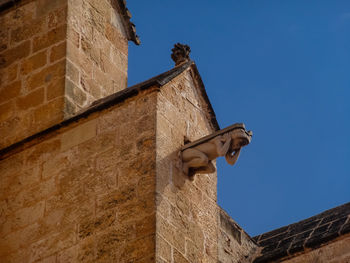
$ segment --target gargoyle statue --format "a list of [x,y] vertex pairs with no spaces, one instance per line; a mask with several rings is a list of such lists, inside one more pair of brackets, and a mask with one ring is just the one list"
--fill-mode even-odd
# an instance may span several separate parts
[[185,145],[180,151],[183,173],[187,175],[192,175],[200,173],[211,173],[215,172],[215,167],[211,161],[220,156],[225,156],[226,161],[231,165],[235,164],[239,156],[242,147],[247,145],[251,142],[252,135],[252,131],[246,131],[244,124],[235,124],[206,137]]

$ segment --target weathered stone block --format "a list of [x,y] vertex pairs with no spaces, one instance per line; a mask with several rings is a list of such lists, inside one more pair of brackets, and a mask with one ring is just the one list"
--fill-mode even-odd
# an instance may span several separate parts
[[18,73],[19,64],[18,63],[14,63],[9,66],[1,70],[0,68],[0,84],[1,82],[3,86],[4,85],[7,83],[9,83],[17,79],[19,74]]
[[78,236],[80,239],[84,239],[92,235],[95,235],[103,231],[112,226],[117,227],[116,223],[116,219],[115,212],[110,210],[96,218],[95,217],[89,218],[84,219],[79,225],[78,228]]
[[34,122],[39,124],[40,123],[44,123],[47,125],[45,126],[53,125],[63,119],[63,112],[64,98],[60,97],[47,103],[40,106],[34,110]]
[[66,37],[66,31],[67,25],[63,25],[51,30],[47,33],[41,36],[38,36],[33,39],[33,52],[35,52],[41,50],[57,43],[65,39]]
[[89,121],[78,126],[68,131],[63,134],[61,139],[62,143],[61,146],[61,150],[64,151],[72,147],[90,139],[96,136],[96,126],[97,120],[95,119],[90,121]]
[[[122,20],[119,13],[114,9],[110,9],[110,24],[118,30],[121,34],[121,35],[126,36],[126,33],[123,24]],[[113,6],[113,3],[112,4]]]
[[52,178],[52,179],[40,182],[38,182],[34,185],[30,185],[24,189],[18,194],[15,197],[12,204],[19,207],[26,207],[34,205],[52,195],[56,193],[58,189],[56,184],[55,179]]
[[66,70],[66,75],[73,83],[78,84],[79,84],[79,71],[75,65],[68,60],[67,59]]
[[91,178],[85,185],[85,191],[86,193],[95,194],[101,194],[111,190],[116,189],[118,180],[118,174],[117,169],[115,166],[114,169],[112,167],[111,170],[106,170],[102,172],[96,172]]
[[29,2],[17,8],[17,9],[7,13],[2,17],[3,19],[3,23],[4,27],[10,27],[24,24],[25,22],[30,21],[35,18],[36,12],[37,11],[35,2]]
[[30,41],[25,41],[25,42],[14,47],[10,49],[6,50],[0,54],[0,69],[3,68],[4,68],[10,65],[14,62],[20,59],[27,57],[30,53]]
[[93,72],[93,76],[95,80],[100,87],[102,95],[106,96],[108,94],[112,94],[114,90],[113,81],[111,78],[109,78],[108,74],[105,74],[100,68],[96,67],[95,66]]
[[50,12],[55,11],[53,10],[59,9],[67,4],[67,0],[38,0],[36,1],[37,9],[37,16],[42,16],[46,15]]
[[44,201],[40,201],[42,202],[37,203],[33,206],[24,208],[17,211],[16,212],[14,216],[12,224],[13,224],[13,229],[23,227],[35,222],[44,216],[44,211],[45,205]]
[[[36,241],[40,235],[38,235],[40,227],[40,226],[37,222],[26,227],[20,229],[5,236],[3,237],[5,238],[0,239],[0,257],[1,259],[5,258],[5,256],[11,253],[15,253],[19,256],[18,258],[22,258],[21,257],[20,253],[16,253],[16,252],[20,250],[20,248],[24,247],[31,243]],[[28,256],[27,257],[23,259],[28,259],[30,255],[26,255]],[[12,258],[16,258],[16,257],[13,256]]]
[[18,97],[16,101],[18,108],[22,110],[26,110],[32,107],[38,106],[39,105],[43,103],[44,99],[44,88],[40,88],[24,96],[20,97]]
[[155,249],[155,238],[154,234],[149,236],[145,237],[128,242],[125,245],[122,249],[121,253],[120,258],[130,262],[137,262],[145,257],[146,255],[153,254]]
[[53,176],[57,176],[63,172],[65,170],[66,170],[71,163],[68,158],[68,153],[66,154],[61,153],[56,155],[49,159],[44,162],[43,161],[42,170],[42,177],[43,179],[47,179]]
[[57,154],[59,153],[61,142],[59,138],[52,138],[54,139],[44,141],[32,148],[28,149],[26,153],[25,164],[29,166],[37,166],[39,161],[46,161],[51,158],[52,158]]
[[66,118],[66,119],[71,117],[75,115],[74,114],[78,111],[78,108],[76,104],[70,101],[70,98],[69,100],[67,96],[65,99],[64,110],[64,118]]
[[78,250],[78,245],[76,245],[59,252],[57,255],[57,263],[71,263],[76,262],[77,258]]
[[[65,87],[65,78],[63,77],[56,80],[51,81],[47,86],[46,89],[46,100],[49,101],[56,98],[65,96],[64,95]],[[63,112],[63,108],[62,108],[58,110],[60,111],[58,112]]]
[[184,254],[185,252],[185,236],[183,232],[175,228],[164,219],[158,215],[157,220],[157,224],[158,230],[159,232],[162,236],[171,246],[175,248],[179,251]]
[[105,28],[105,31],[104,32],[106,37],[115,47],[115,48],[126,55],[128,54],[128,47],[126,38],[124,38],[116,28],[111,25],[112,24],[107,23],[104,28]]
[[94,79],[89,77],[84,74],[82,74],[80,78],[80,84],[84,91],[85,89],[94,99],[98,99],[102,97],[102,93],[101,88],[98,84]]
[[[91,6],[90,2],[83,2],[83,8],[82,15],[83,19],[87,22],[87,25],[91,26],[93,29],[98,31],[103,32],[103,29],[106,18],[103,13],[100,13],[99,10],[92,6]],[[99,4],[94,4],[97,5],[101,5],[102,2],[103,3],[105,3],[105,1],[100,1],[101,3]]]
[[51,235],[35,243],[31,246],[31,253],[30,257],[31,261],[41,260],[42,259],[60,251],[64,249],[72,246],[75,242],[75,229],[73,228],[68,228],[64,231]]
[[90,0],[88,1],[91,6],[92,7],[101,15],[106,18],[108,17],[111,7],[108,1]]
[[15,29],[11,31],[11,43],[13,46],[16,42],[20,42],[29,39],[38,34],[44,31],[46,26],[46,21],[42,19],[37,19],[30,21],[26,21],[25,25]]
[[1,52],[7,49],[9,45],[9,29],[4,27],[0,29],[0,52]]
[[158,234],[156,235],[157,251],[157,256],[160,257],[167,262],[171,262],[172,260],[171,250],[171,246]]
[[65,73],[65,61],[61,61],[43,69],[37,73],[28,77],[26,86],[28,90],[32,90],[36,88],[47,84],[54,80],[58,79],[63,77]]
[[111,52],[111,59],[112,63],[114,63],[119,70],[126,73],[127,71],[128,59],[127,55],[126,55],[118,50],[119,49],[113,48]]
[[78,262],[96,262],[96,246],[97,246],[96,242],[93,238],[89,238],[79,243],[78,249],[76,257]]
[[80,34],[69,25],[71,24],[68,24],[67,29],[67,40],[71,43],[73,47],[78,48],[80,47]]
[[182,254],[178,251],[175,249],[173,252],[173,256],[174,262],[181,263],[188,263],[191,261],[189,261],[185,258],[183,254]]
[[45,50],[34,55],[25,60],[21,63],[20,71],[22,75],[26,75],[39,68],[43,66],[47,63],[47,54],[46,50]]
[[75,104],[79,106],[85,106],[87,99],[86,93],[77,86],[72,82],[68,79],[66,79],[65,84],[65,90],[66,96],[70,98],[71,101]]
[[[58,27],[61,24],[63,24],[67,22],[67,7],[65,4],[64,6],[55,10],[48,14],[48,27],[49,29]],[[63,0],[62,2],[64,2]]]
[[17,81],[3,87],[2,88],[0,91],[0,103],[2,103],[10,100],[19,96],[21,92],[21,81]]
[[80,72],[84,72],[84,73],[89,76],[93,76],[92,75],[93,62],[88,58],[86,54],[76,47],[69,41],[67,41],[67,57],[77,68]]
[[97,213],[101,213],[103,211],[110,209],[118,208],[119,206],[134,202],[137,198],[136,194],[136,190],[134,186],[128,186],[130,187],[125,187],[121,189],[120,188],[111,192],[107,194],[99,195],[97,198]]
[[113,259],[117,261],[122,259],[121,256],[122,251],[125,245],[124,244],[128,242],[133,239],[134,239],[135,235],[134,225],[129,223],[124,224],[116,226],[118,227],[113,227],[108,229],[104,232],[96,236],[97,244],[97,260],[99,260],[107,262],[113,260]]
[[[137,198],[133,198],[136,200],[131,200],[127,202],[121,203],[118,205],[117,218],[117,222],[120,224],[127,221],[131,219],[136,220],[143,221],[141,219],[154,213],[155,211],[154,203],[152,201],[152,197],[153,196],[149,195],[149,199],[141,200],[137,200]],[[147,232],[147,228],[152,228],[152,225],[147,227],[145,224],[144,226]],[[150,216],[149,220],[153,220]],[[138,235],[140,234],[139,232]]]
[[0,107],[0,122],[7,120],[14,116],[15,106],[15,105],[14,101],[9,101],[9,102],[1,104]]
[[65,41],[60,44],[52,47],[51,49],[50,56],[50,62],[53,62],[62,58],[66,55],[66,43]]
[[[27,113],[24,112],[20,112],[19,115],[4,121],[4,122],[0,124],[0,133],[8,136],[2,137],[1,136],[0,144],[0,148],[3,148],[10,145],[12,143],[16,142],[19,138],[23,138],[22,136],[29,134],[34,131],[32,130],[33,118],[32,113],[31,111]],[[22,125],[23,129],[20,130],[15,130],[20,126],[18,125]],[[16,133],[12,132],[16,131]]]
[[81,39],[81,48],[84,53],[90,58],[92,62],[98,65],[100,60],[100,50],[90,40],[83,36]]

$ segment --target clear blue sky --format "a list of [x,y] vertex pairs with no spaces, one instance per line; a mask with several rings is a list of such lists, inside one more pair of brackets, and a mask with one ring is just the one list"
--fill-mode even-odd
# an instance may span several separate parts
[[213,1],[205,0],[155,0],[151,1],[127,0],[128,5],[142,42],[141,46],[129,45],[129,86],[172,68],[173,64],[170,55],[173,44],[179,42],[189,44],[192,50],[191,57],[196,63],[221,128],[237,122],[244,122],[254,133],[252,143],[244,149],[236,166],[229,166],[222,158],[218,162],[218,202],[249,234],[253,236],[308,217],[325,210],[350,201],[350,0],[309,1],[299,0],[278,1],[260,0]]

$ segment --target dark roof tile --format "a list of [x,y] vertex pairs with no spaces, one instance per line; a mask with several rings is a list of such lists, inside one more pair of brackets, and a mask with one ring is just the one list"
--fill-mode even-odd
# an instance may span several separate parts
[[293,243],[302,242],[300,241],[304,242],[306,238],[307,239],[309,237],[312,232],[312,230],[308,230],[310,231],[307,231],[300,233],[296,235],[295,236],[295,240],[294,238]]
[[288,251],[289,254],[293,254],[304,250],[304,244],[305,240],[300,240],[296,242],[295,239],[289,248]]
[[0,12],[4,11],[4,10],[8,9],[13,6],[18,2],[21,0],[0,0]]
[[[259,241],[267,239],[275,236],[280,235],[284,233],[288,233],[287,232],[289,228],[289,226],[284,226],[286,227],[282,227],[271,231],[263,234],[259,236],[253,238],[258,238]],[[280,237],[282,237],[281,235]]]
[[261,254],[254,262],[256,263],[269,262],[304,250],[305,247],[312,248],[318,247],[336,238],[340,235],[346,234],[350,232],[350,202],[326,211],[314,216],[296,223],[262,234],[253,238],[259,246],[263,247]]
[[341,236],[342,235],[346,234],[350,232],[350,218],[348,218],[347,223],[342,226],[340,232]]

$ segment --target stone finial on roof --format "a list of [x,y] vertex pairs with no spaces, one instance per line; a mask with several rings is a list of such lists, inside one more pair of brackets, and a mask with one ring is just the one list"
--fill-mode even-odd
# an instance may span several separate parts
[[189,46],[185,44],[178,43],[176,44],[175,44],[173,49],[172,50],[171,59],[175,62],[175,66],[177,66],[183,63],[190,61],[189,54],[191,51],[190,47]]

